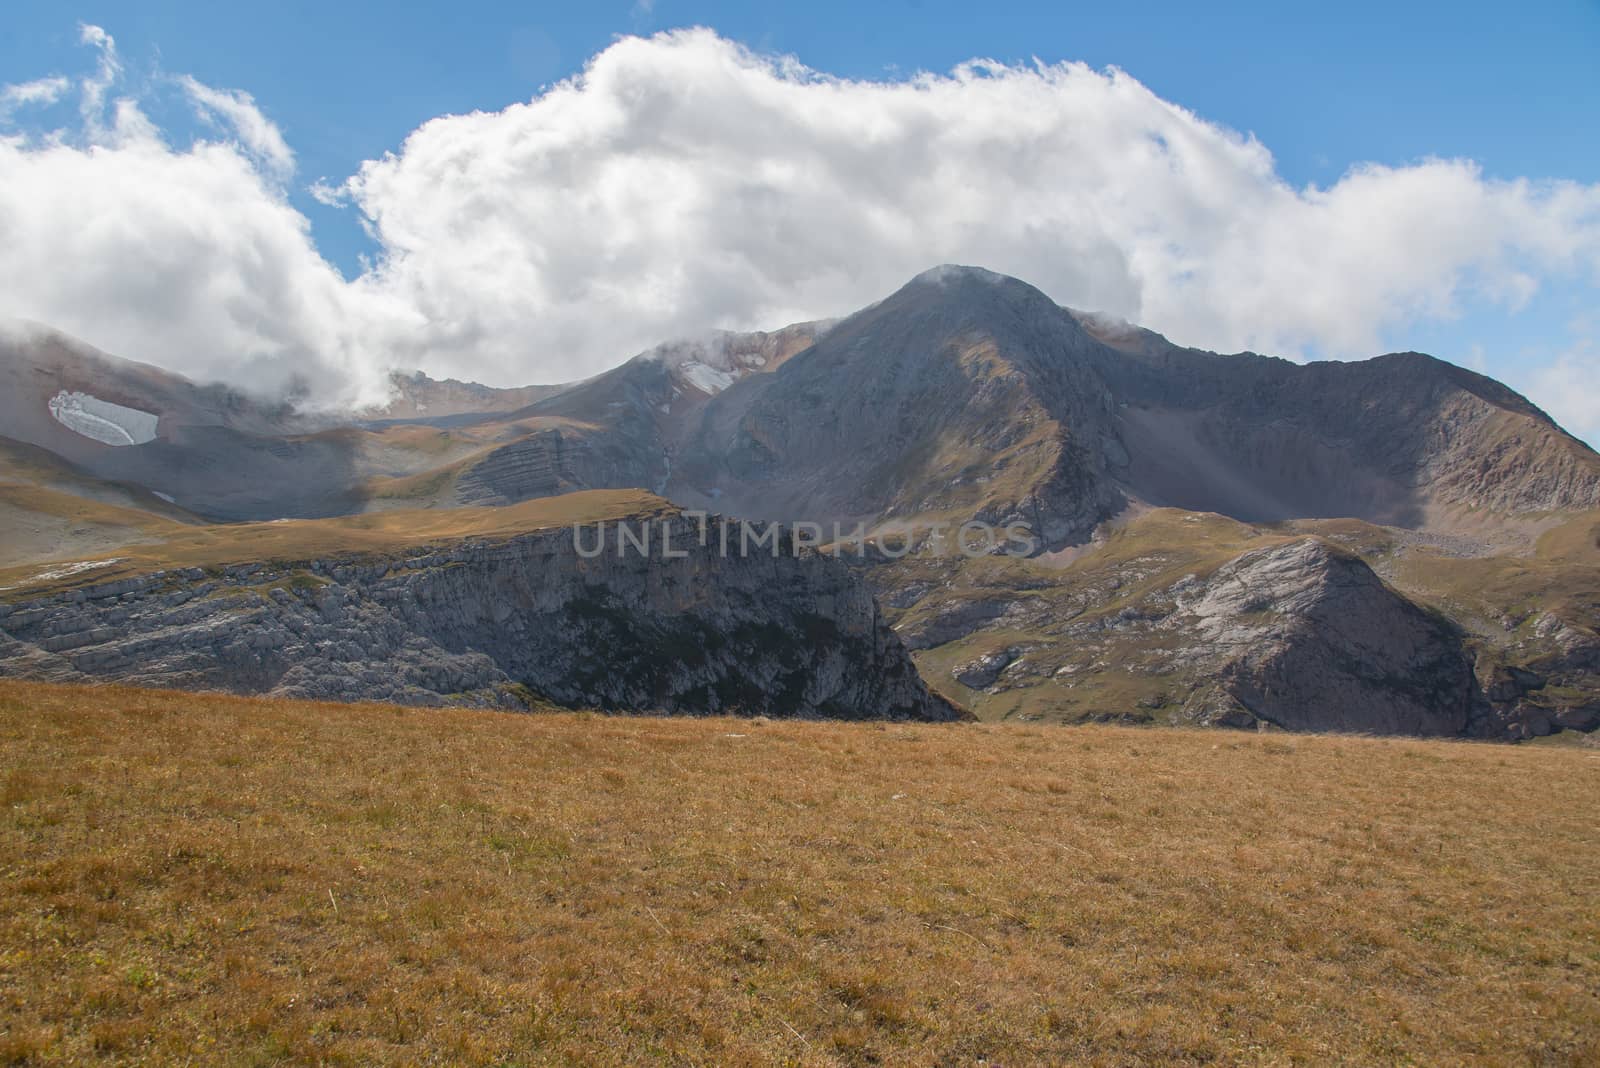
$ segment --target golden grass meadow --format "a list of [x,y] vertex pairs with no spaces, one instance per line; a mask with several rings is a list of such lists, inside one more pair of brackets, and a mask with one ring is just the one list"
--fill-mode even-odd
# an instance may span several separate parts
[[23,1064],[828,1064],[969,1065],[1192,1063],[1593,1064],[1600,1062],[1600,752],[1587,749],[1083,726],[853,724],[407,709],[1,682],[0,703],[0,1061]]

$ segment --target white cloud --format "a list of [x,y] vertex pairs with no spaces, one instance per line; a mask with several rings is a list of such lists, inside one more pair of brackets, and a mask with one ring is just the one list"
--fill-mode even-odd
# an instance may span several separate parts
[[305,221],[270,177],[284,157],[274,157],[275,134],[251,127],[247,98],[219,94],[240,107],[230,115],[250,149],[203,140],[180,152],[167,145],[132,98],[107,99],[121,76],[113,40],[101,29],[85,26],[82,36],[102,54],[96,72],[79,83],[84,124],[80,136],[0,137],[0,306],[0,315],[35,320],[72,333],[115,353],[172,368],[205,380],[221,379],[272,391],[303,383],[330,393],[332,399],[377,399],[385,392],[378,361],[356,339],[378,330],[370,314],[391,324],[405,312],[381,310],[381,298],[355,291],[314,249]]
[[219,90],[208,86],[185,74],[178,79],[180,85],[193,102],[199,115],[212,121],[219,120],[232,127],[243,147],[260,161],[265,168],[275,176],[286,179],[294,171],[294,156],[278,128],[256,106],[251,95],[241,91]]
[[[1072,64],[1014,67],[978,60],[946,74],[883,82],[837,80],[697,30],[618,40],[574,78],[499,112],[440,117],[415,130],[396,153],[364,164],[346,183],[314,185],[316,199],[360,211],[381,248],[374,267],[348,283],[323,261],[278,184],[294,165],[291,150],[247,95],[182,82],[192,100],[228,122],[237,141],[170,148],[128,101],[109,132],[87,123],[86,143],[0,141],[0,227],[21,237],[0,250],[0,310],[57,324],[109,349],[190,372],[271,381],[298,372],[333,398],[378,390],[388,365],[509,384],[592,374],[665,338],[840,314],[880,297],[932,263],[976,263],[1032,281],[1060,302],[1144,323],[1182,342],[1225,350],[1371,355],[1385,329],[1488,302],[1517,308],[1549,277],[1600,270],[1600,186],[1487,179],[1472,162],[1434,159],[1403,167],[1359,166],[1329,188],[1296,189],[1281,180],[1267,147],[1159,98],[1129,75]],[[101,115],[118,67],[110,38],[84,30],[102,52],[101,73],[81,83],[87,114]]]
[[[300,378],[344,394],[382,392],[372,381],[372,358],[353,344],[363,309],[361,299],[313,249],[302,219],[241,153],[229,145],[205,144],[177,153],[142,134],[83,149],[60,144],[31,149],[0,139],[0,230],[8,236],[0,258],[0,312],[50,324],[121,355],[166,366],[203,379],[221,379],[276,390]],[[132,124],[120,118],[117,126],[125,135]]]
[[1591,442],[1600,442],[1600,345],[1585,340],[1580,341],[1550,364],[1534,372],[1528,385],[1530,396],[1568,431]]
[[1489,182],[1467,161],[1428,161],[1408,168],[1361,167],[1329,189],[1293,190],[1278,178],[1266,147],[1163,101],[1129,76],[1070,64],[1019,68],[980,63],[895,84],[826,79],[790,61],[756,56],[703,30],[622,40],[595,58],[581,77],[503,112],[436,119],[414,132],[397,155],[366,164],[347,187],[388,251],[381,282],[439,328],[439,352],[472,352],[472,367],[524,378],[529,364],[577,374],[665,336],[711,326],[747,327],[849,310],[942,260],[976,263],[1029,279],[1059,300],[1140,321],[1186,342],[1221,348],[1370,355],[1384,326],[1416,316],[1451,316],[1461,300],[1523,301],[1533,270],[1564,270],[1600,259],[1600,188]]
[[44,106],[55,103],[69,90],[71,83],[65,77],[53,76],[0,88],[0,119],[4,119],[19,108],[33,106]]
[[343,207],[348,204],[348,198],[343,188],[329,183],[326,179],[318,179],[306,189],[314,199],[325,206],[336,208]]
[[80,42],[97,50],[99,54],[97,68],[94,74],[80,81],[81,97],[80,109],[88,136],[98,136],[104,133],[102,123],[106,94],[122,75],[122,69],[113,38],[100,26],[80,23]]

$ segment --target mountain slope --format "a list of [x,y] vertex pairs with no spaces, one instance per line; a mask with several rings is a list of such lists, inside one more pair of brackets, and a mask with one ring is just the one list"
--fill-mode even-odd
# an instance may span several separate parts
[[681,435],[681,425],[710,397],[743,377],[771,372],[826,329],[826,323],[800,323],[778,331],[741,334],[720,332],[702,339],[663,344],[593,378],[563,387],[515,411],[452,418],[447,424],[491,438],[498,444],[463,465],[437,500],[441,505],[505,504],[579,489],[644,487],[663,492],[673,470],[672,441]]
[[881,520],[912,515],[1030,521],[1049,545],[1075,544],[1129,504],[1216,511],[1248,522],[1342,516],[1429,530],[1516,525],[1546,513],[1600,507],[1600,458],[1521,397],[1489,379],[1415,353],[1359,362],[1298,364],[1251,355],[1225,356],[1178,348],[1149,333],[1117,329],[1060,307],[1030,285],[974,268],[946,267],[927,272],[881,303],[847,318],[773,374],[750,377],[710,399],[679,446],[667,493],[687,501],[716,500],[736,510],[794,518]]
[[[0,334],[0,421],[7,437],[48,450],[86,475],[109,481],[133,484],[168,497],[194,513],[227,520],[297,515],[329,515],[352,510],[359,478],[356,440],[341,432],[318,432],[317,424],[300,416],[287,402],[267,403],[222,386],[200,386],[152,366],[119,359],[57,333]],[[153,436],[118,445],[86,435],[59,419],[52,401],[65,396],[87,398],[90,402],[121,408],[153,424]]]
[[[285,400],[271,402],[218,385],[202,386],[149,365],[119,359],[63,335],[40,329],[0,332],[0,429],[20,446],[37,448],[80,478],[139,490],[156,513],[172,505],[190,517],[225,522],[336,516],[361,512],[417,493],[415,486],[396,485],[396,481],[437,473],[491,445],[506,428],[492,425],[486,430],[440,428],[428,420],[368,421],[363,413],[306,415]],[[123,418],[140,423],[138,438],[97,433],[93,420],[72,419],[73,405],[127,410]],[[0,481],[27,481],[21,467],[0,456]]]
[[1356,363],[1318,362],[1302,365],[1248,354],[1222,357],[1157,342],[1139,351],[1102,353],[1096,364],[1120,404],[1120,438],[1130,454],[1125,480],[1148,503],[1222,512],[1246,521],[1341,516],[1416,528],[1445,529],[1474,513],[1509,520],[1549,511],[1600,508],[1600,458],[1519,395],[1490,379],[1418,353],[1394,354]]
[[736,512],[820,520],[880,520],[916,515],[1030,521],[1047,537],[1067,536],[1120,509],[1122,497],[1105,475],[1100,437],[1110,417],[1110,397],[1078,356],[1084,346],[1096,344],[1067,315],[1032,288],[982,271],[938,270],[921,276],[889,298],[836,324],[823,338],[770,375],[751,377],[710,399],[682,444],[670,493],[684,500],[716,500]]

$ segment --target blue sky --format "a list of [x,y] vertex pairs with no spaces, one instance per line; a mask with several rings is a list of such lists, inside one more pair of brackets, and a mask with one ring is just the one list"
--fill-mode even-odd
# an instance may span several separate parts
[[[379,250],[352,203],[329,207],[310,196],[312,181],[343,182],[366,161],[399,150],[407,135],[435,116],[504,109],[575,73],[622,35],[699,25],[762,54],[790,54],[815,72],[872,82],[899,81],[918,71],[945,72],[975,56],[1011,63],[1082,61],[1097,69],[1116,65],[1162,99],[1257,140],[1271,153],[1278,177],[1294,188],[1328,187],[1362,163],[1402,166],[1432,157],[1475,160],[1485,180],[1566,179],[1589,187],[1600,182],[1600,143],[1594,135],[1600,96],[1600,3],[1556,0],[1519,10],[1487,3],[1294,5],[1237,3],[1220,12],[1180,3],[1108,5],[909,2],[873,4],[684,3],[660,0],[653,4],[212,4],[10,3],[0,17],[0,84],[59,74],[77,77],[93,62],[80,39],[79,23],[99,24],[115,38],[127,94],[140,95],[139,83],[182,72],[207,85],[245,91],[293,149],[297,167],[282,196],[308,219],[316,249],[350,278]],[[1451,315],[1421,315],[1380,328],[1383,348],[1423,348],[1526,385],[1535,369],[1558,359],[1592,361],[1595,279],[1584,270],[1539,272],[1537,294],[1513,310],[1461,295]],[[141,106],[170,142],[209,135],[183,100],[152,92]],[[65,100],[28,121],[44,127],[75,106]],[[1301,354],[1324,354],[1314,338]]]

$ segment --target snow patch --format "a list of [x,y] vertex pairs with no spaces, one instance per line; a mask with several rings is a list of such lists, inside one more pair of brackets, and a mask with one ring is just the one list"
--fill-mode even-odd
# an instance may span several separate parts
[[715,394],[725,389],[735,381],[737,376],[731,372],[713,367],[698,361],[687,361],[681,365],[680,370],[686,379],[698,388],[709,394]]
[[155,496],[170,504],[176,504],[174,497],[160,491],[152,491]]
[[158,420],[157,415],[99,399],[87,393],[60,391],[47,403],[51,414],[59,423],[78,434],[111,446],[126,446],[144,443],[155,439]]
[[[746,375],[767,368],[772,358],[771,341],[765,334],[744,336],[718,331],[699,338],[687,338],[662,344],[644,354],[644,358],[658,361],[677,373],[676,381],[682,381],[707,394],[716,394]],[[674,396],[681,392],[673,385]]]

